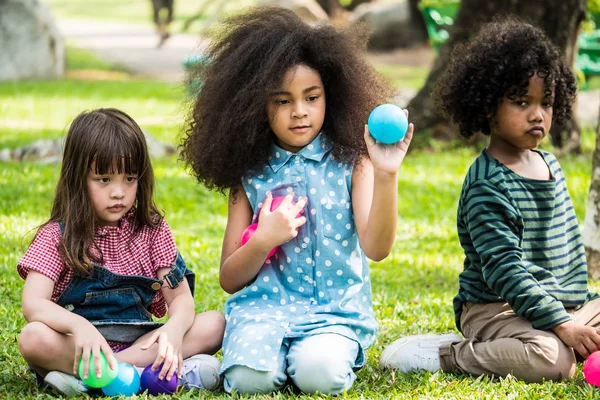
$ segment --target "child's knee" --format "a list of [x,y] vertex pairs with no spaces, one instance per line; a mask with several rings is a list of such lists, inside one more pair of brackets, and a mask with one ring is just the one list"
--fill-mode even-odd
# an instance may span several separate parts
[[248,367],[238,365],[230,368],[224,374],[224,388],[226,392],[230,393],[234,391],[241,393],[251,394],[262,393],[269,393],[280,389],[285,383],[285,378],[281,379],[283,374],[276,370],[270,371],[258,371]]
[[517,378],[529,382],[558,381],[573,378],[578,364],[572,349],[566,345],[558,338],[544,337],[538,337],[530,342],[524,343],[524,350],[527,355],[528,362],[517,365],[508,366],[507,371],[511,373]]
[[28,359],[29,358],[40,353],[40,351],[47,351],[52,348],[52,344],[48,336],[48,326],[40,322],[33,322],[26,325],[21,331],[18,338],[18,343],[19,349],[24,358]]
[[524,376],[518,377],[528,382],[557,381],[573,378],[576,370],[576,359],[573,350],[564,344],[559,340],[552,340],[541,343],[529,344],[530,348],[531,364],[524,371]]
[[225,328],[225,320],[222,314],[216,311],[208,311],[197,315],[196,316],[192,328],[193,336],[200,342],[205,344],[216,352],[221,347]]
[[288,372],[294,383],[302,392],[309,393],[338,394],[351,388],[355,378],[352,365],[348,360],[344,360],[337,357],[331,357],[331,354],[313,354],[306,353],[295,356],[293,363],[291,362],[288,368]]
[[202,323],[202,325],[208,332],[209,336],[213,337],[219,344],[221,344],[225,329],[225,320],[224,316],[220,313],[216,311],[209,311],[202,313],[203,317],[202,321],[199,321],[198,315],[195,320]]

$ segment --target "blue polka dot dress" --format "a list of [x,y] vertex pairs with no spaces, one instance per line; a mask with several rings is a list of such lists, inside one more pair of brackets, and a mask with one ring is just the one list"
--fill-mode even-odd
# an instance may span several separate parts
[[325,333],[336,333],[358,342],[361,348],[354,367],[363,366],[365,359],[364,352],[373,342],[377,327],[373,312],[368,264],[359,243],[352,212],[351,193],[352,166],[336,161],[330,152],[331,146],[323,132],[308,145],[296,154],[274,146],[267,165],[255,175],[243,178],[243,186],[253,210],[255,223],[267,191],[271,191],[274,197],[293,192],[295,201],[302,195],[309,199],[304,211],[307,221],[300,229],[297,237],[279,246],[277,252],[265,262],[254,281],[231,297],[226,304],[225,311],[227,323],[223,346],[224,356],[221,373],[233,366],[242,365],[260,371],[270,371],[279,368],[278,358],[283,340]]

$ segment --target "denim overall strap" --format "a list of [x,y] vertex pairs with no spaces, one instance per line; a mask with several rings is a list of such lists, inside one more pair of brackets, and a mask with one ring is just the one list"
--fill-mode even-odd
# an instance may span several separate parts
[[[181,255],[178,250],[175,263],[170,272],[164,276],[164,280],[169,288],[174,289],[182,282],[185,277],[193,297],[195,289],[195,274],[189,269],[187,267]],[[62,220],[59,224],[61,234],[64,233],[65,226]],[[163,281],[159,281],[162,285]]]
[[187,280],[192,296],[194,295],[195,287],[195,274],[189,269],[187,267],[180,253],[178,252],[174,267],[173,267],[169,273],[164,276],[164,280],[171,289],[175,288],[182,282],[184,278]]

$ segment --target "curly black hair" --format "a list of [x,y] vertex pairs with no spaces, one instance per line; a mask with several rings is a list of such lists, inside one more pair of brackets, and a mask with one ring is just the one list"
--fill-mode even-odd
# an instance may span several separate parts
[[279,87],[287,70],[301,63],[320,73],[326,95],[326,111],[323,128],[333,145],[332,151],[336,159],[356,165],[362,157],[368,156],[363,137],[364,127],[370,111],[376,106],[390,100],[396,93],[395,89],[375,71],[364,56],[368,36],[364,27],[338,29],[328,25],[310,25],[301,21],[291,10],[275,7],[256,7],[228,18],[212,32],[213,38],[206,55],[208,62],[199,66],[191,78],[203,84],[194,102],[181,145],[181,157],[198,181],[210,189],[225,190],[239,186],[243,176],[262,167],[267,161],[275,137],[269,125],[266,110],[268,94]]
[[488,116],[494,114],[501,99],[505,96],[512,98],[526,94],[529,81],[534,73],[543,79],[546,95],[550,97],[554,89],[553,122],[563,124],[572,117],[572,105],[576,96],[576,79],[564,61],[558,49],[540,29],[512,18],[504,18],[484,25],[472,41],[457,46],[452,55],[452,60],[437,84],[436,93],[438,103],[442,110],[459,126],[460,134],[468,138],[478,131],[489,135],[491,130]]

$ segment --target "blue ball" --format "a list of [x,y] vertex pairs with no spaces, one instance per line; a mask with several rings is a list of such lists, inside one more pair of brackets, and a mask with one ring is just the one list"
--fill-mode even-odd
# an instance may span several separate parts
[[135,367],[123,362],[118,362],[118,369],[116,378],[108,385],[102,388],[104,395],[109,396],[132,396],[138,393],[140,386],[140,377]]
[[384,104],[376,107],[370,114],[368,120],[368,127],[371,134],[377,141],[386,144],[393,144],[403,139],[408,128],[408,120],[404,111],[398,106],[391,104]]

